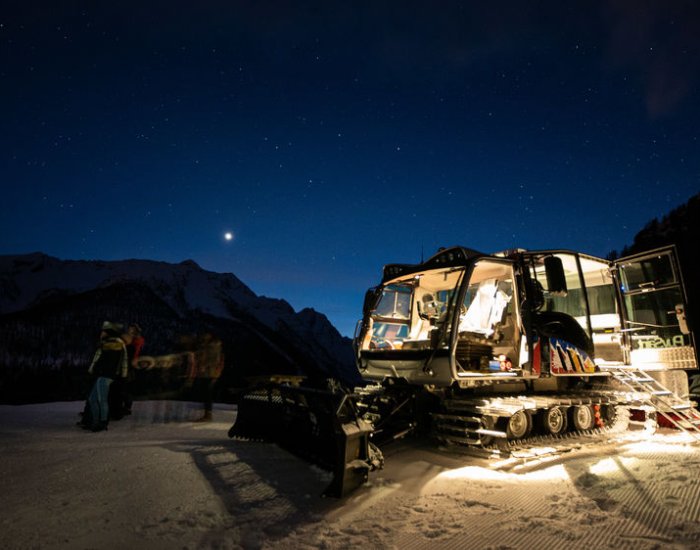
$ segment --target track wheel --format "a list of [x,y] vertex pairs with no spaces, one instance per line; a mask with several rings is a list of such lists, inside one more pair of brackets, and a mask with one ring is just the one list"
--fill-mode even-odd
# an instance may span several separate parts
[[539,417],[541,426],[544,433],[551,435],[558,435],[562,433],[567,429],[568,423],[566,412],[561,407],[556,406],[549,409],[547,409],[541,412]]
[[527,436],[530,432],[532,428],[532,419],[530,415],[523,410],[515,412],[507,421],[506,432],[508,439],[521,439]]
[[575,430],[582,431],[590,430],[594,427],[595,421],[594,413],[591,406],[587,405],[578,405],[571,407],[570,411],[572,424]]
[[629,415],[628,411],[622,412],[616,405],[611,404],[601,406],[601,416],[604,426],[610,427],[614,426],[623,429],[627,429],[628,419],[629,421]]

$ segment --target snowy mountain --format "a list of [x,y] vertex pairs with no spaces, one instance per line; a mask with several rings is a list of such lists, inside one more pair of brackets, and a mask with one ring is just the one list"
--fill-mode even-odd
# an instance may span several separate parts
[[39,253],[18,256],[0,256],[0,287],[3,291],[0,297],[0,314],[22,310],[42,302],[51,296],[74,294],[127,281],[138,281],[146,284],[178,313],[185,314],[192,310],[197,309],[218,317],[232,317],[231,306],[255,313],[258,319],[271,326],[281,318],[294,317],[294,312],[286,302],[257,296],[234,275],[209,272],[204,270],[191,260],[176,264],[146,260],[104,261],[64,261]]
[[206,271],[190,260],[177,264],[144,260],[106,261],[65,261],[39,253],[0,257],[0,378],[0,398],[9,393],[8,370],[16,377],[18,366],[31,370],[67,371],[74,367],[84,369],[94,349],[95,336],[104,319],[125,323],[137,322],[143,327],[147,342],[144,354],[159,355],[177,351],[178,338],[188,334],[211,332],[223,339],[227,362],[226,376],[230,385],[240,386],[246,377],[276,373],[299,374],[315,377],[335,376],[347,380],[355,377],[350,340],[341,336],[324,315],[309,309],[297,312],[284,300],[259,297],[234,275]]

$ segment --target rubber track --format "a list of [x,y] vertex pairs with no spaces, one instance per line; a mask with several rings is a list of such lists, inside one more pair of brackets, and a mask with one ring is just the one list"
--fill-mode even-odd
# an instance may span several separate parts
[[[458,442],[458,438],[451,438],[440,433],[433,433],[433,437],[439,441],[450,450],[456,450],[472,455],[491,458],[532,458],[541,457],[544,452],[555,455],[577,449],[591,442],[592,437],[597,441],[626,431],[629,418],[629,410],[627,406],[617,405],[615,419],[611,425],[580,431],[568,431],[558,435],[544,434],[531,435],[526,438],[517,440],[505,439],[497,439],[495,443],[484,445],[477,442]],[[543,446],[548,446],[545,452]],[[477,413],[471,416],[479,416]]]

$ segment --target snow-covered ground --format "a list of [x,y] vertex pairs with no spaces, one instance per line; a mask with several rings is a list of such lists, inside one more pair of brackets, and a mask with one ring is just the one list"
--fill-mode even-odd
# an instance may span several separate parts
[[667,431],[648,436],[639,431],[627,434],[615,443],[596,443],[547,463],[499,463],[430,448],[417,448],[401,443],[386,449],[386,469],[371,475],[370,483],[342,501],[319,496],[330,480],[328,474],[269,444],[229,440],[226,434],[236,415],[233,406],[218,406],[211,424],[195,424],[196,405],[178,402],[137,402],[133,416],[111,424],[108,432],[88,433],[75,426],[82,403],[62,403],[0,407],[0,548],[294,548],[403,548],[505,549],[516,548],[607,549],[696,548],[700,546],[700,446],[688,444],[682,435]]

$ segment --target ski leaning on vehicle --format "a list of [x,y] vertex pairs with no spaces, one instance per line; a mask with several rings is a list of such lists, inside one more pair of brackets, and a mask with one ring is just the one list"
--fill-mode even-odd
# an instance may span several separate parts
[[516,448],[534,435],[563,437],[567,434],[601,432],[639,412],[663,419],[700,441],[700,415],[688,397],[688,371],[697,370],[696,348],[687,322],[685,292],[674,247],[668,247],[613,261],[567,250],[530,251],[519,249],[488,255],[464,247],[451,247],[418,264],[391,264],[384,267],[380,284],[368,290],[353,341],[356,363],[362,382],[349,389],[332,379],[321,385],[300,377],[273,377],[256,383],[239,399],[237,420],[229,431],[229,436],[274,442],[334,473],[326,494],[340,498],[367,481],[370,472],[384,465],[380,445],[410,434],[431,437],[442,445],[463,449]]

